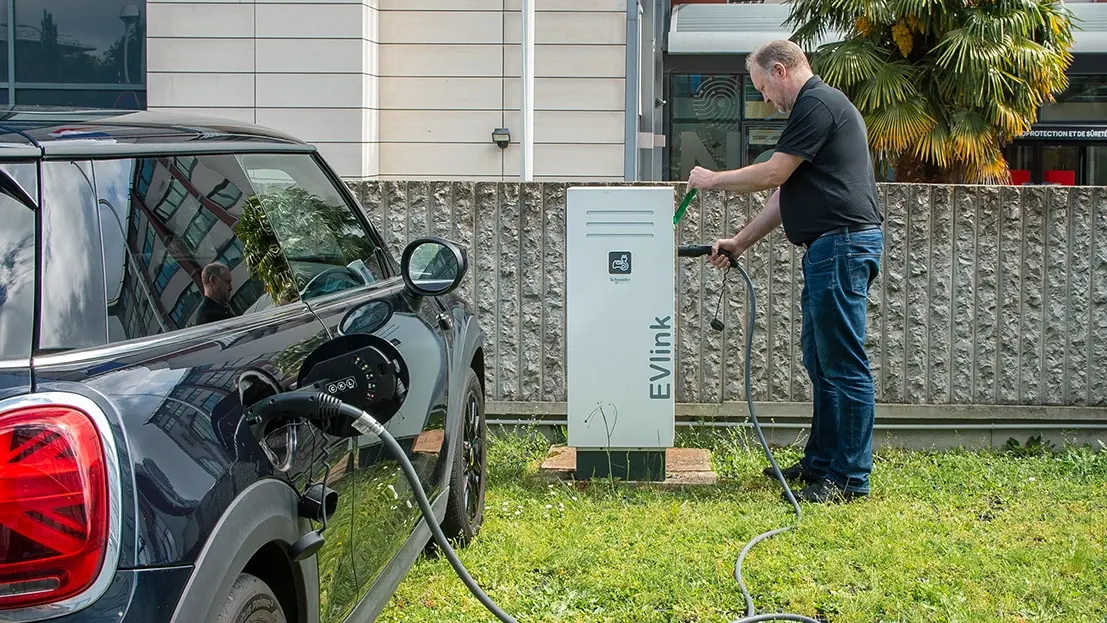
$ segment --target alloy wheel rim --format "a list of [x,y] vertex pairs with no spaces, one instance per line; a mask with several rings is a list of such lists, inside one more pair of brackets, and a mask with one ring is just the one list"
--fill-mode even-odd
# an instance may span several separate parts
[[482,466],[484,462],[485,444],[481,435],[479,402],[474,394],[470,393],[467,398],[465,423],[463,437],[464,475],[464,499],[467,518],[471,522],[475,521],[480,509],[480,495],[483,473]]

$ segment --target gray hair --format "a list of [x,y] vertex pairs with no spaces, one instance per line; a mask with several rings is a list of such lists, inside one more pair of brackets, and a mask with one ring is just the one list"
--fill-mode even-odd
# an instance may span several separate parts
[[748,55],[746,61],[746,70],[750,70],[755,62],[764,71],[769,71],[775,63],[780,63],[789,70],[798,68],[809,67],[808,59],[801,47],[789,40],[774,40],[761,45]]

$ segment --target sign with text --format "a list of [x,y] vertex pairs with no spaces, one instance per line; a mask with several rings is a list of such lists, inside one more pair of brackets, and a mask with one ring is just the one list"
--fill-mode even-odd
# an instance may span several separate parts
[[1103,140],[1107,141],[1107,127],[1055,127],[1047,128],[1035,128],[1018,138],[1022,139],[1045,140],[1071,140],[1075,141],[1084,140]]

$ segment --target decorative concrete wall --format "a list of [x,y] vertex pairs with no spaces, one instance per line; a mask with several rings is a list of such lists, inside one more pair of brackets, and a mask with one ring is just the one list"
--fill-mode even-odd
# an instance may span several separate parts
[[[880,189],[886,220],[886,251],[881,274],[870,295],[868,336],[879,402],[885,405],[1010,405],[1107,406],[1107,187],[992,187],[883,184]],[[543,404],[565,402],[565,183],[367,182],[351,184],[395,253],[411,238],[427,232],[449,237],[469,246],[471,271],[462,289],[486,327],[489,400]],[[746,294],[741,277],[733,270],[722,292],[724,332],[711,330],[722,273],[700,260],[678,261],[679,403],[723,404],[745,400],[742,379]],[[808,400],[810,386],[802,363],[800,341],[801,250],[791,246],[779,230],[747,252],[742,260],[756,286],[757,318],[752,361],[754,400],[767,403],[794,403]],[[698,197],[678,227],[681,243],[705,241],[733,232],[760,210],[767,192],[752,195],[709,192]],[[673,197],[679,200],[685,189],[677,184]]]

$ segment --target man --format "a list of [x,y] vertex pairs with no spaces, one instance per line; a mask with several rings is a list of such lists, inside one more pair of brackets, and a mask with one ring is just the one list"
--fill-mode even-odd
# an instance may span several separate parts
[[[748,192],[775,189],[761,212],[732,238],[718,240],[708,261],[719,267],[727,266],[719,248],[738,256],[781,224],[791,243],[803,246],[802,338],[803,360],[812,382],[814,403],[811,432],[802,460],[783,471],[786,479],[802,478],[808,485],[795,495],[801,501],[822,502],[868,496],[874,409],[873,380],[864,348],[867,314],[867,293],[880,268],[883,240],[875,179],[863,118],[846,96],[814,75],[801,48],[789,41],[772,41],[758,48],[747,58],[747,70],[756,89],[779,110],[791,115],[770,160],[731,171],[716,172],[697,167],[691,171],[688,184],[692,188]],[[770,467],[764,474],[775,478]]]
[[196,324],[199,325],[235,317],[228,305],[231,296],[233,284],[232,274],[227,266],[219,262],[213,262],[206,265],[202,270],[201,277],[204,293],[204,297],[198,312]]

